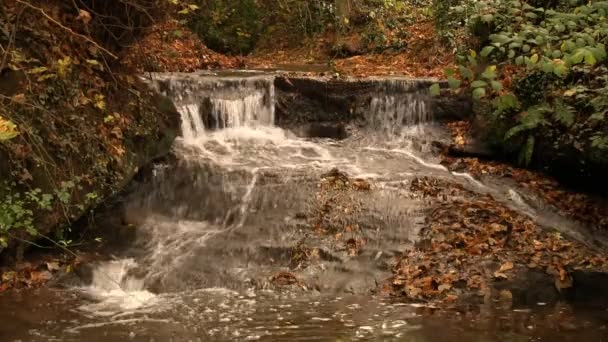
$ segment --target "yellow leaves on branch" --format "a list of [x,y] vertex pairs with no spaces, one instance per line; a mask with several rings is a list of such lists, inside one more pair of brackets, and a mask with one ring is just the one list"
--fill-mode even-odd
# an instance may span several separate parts
[[0,116],[0,143],[7,141],[17,136],[20,133],[17,131],[17,127],[15,124],[8,120]]
[[94,97],[94,106],[98,109],[102,111],[105,111],[106,107],[105,98],[105,96],[100,94],[96,94]]
[[58,60],[56,66],[57,70],[57,74],[58,74],[60,78],[65,79],[69,72],[71,68],[72,61],[70,57],[67,56],[62,59]]

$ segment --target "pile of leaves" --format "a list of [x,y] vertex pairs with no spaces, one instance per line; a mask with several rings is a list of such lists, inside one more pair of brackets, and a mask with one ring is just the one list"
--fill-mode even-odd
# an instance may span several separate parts
[[149,28],[146,34],[133,45],[124,51],[122,55],[122,65],[137,72],[191,72],[197,70],[239,68],[243,66],[243,59],[223,55],[206,47],[197,35],[179,21],[174,19],[168,19],[162,23],[156,24]]
[[[454,56],[452,52],[444,47],[435,33],[436,32],[431,20],[424,17],[417,17],[417,20],[405,28],[409,33],[401,42],[408,47],[398,51],[385,51],[381,53],[364,53],[354,56],[337,59],[326,47],[333,44],[334,39],[332,35],[321,36],[305,42],[305,46],[292,47],[286,46],[279,49],[261,49],[247,59],[247,64],[253,67],[274,67],[278,65],[314,65],[322,67],[322,70],[338,73],[342,75],[362,77],[386,75],[403,75],[413,77],[442,77],[444,69],[454,67]],[[343,39],[353,39],[361,34],[356,32]]]
[[403,75],[413,77],[441,77],[444,69],[453,67],[453,53],[444,47],[438,37],[431,21],[422,17],[405,28],[409,33],[402,43],[408,47],[398,52],[385,52],[381,54],[369,54],[336,60],[335,64],[338,71],[345,74],[363,77],[377,75]]
[[341,241],[341,248],[345,250],[347,254],[352,256],[357,255],[365,243],[359,223],[362,206],[361,200],[358,196],[358,192],[366,192],[371,190],[371,185],[365,179],[350,179],[347,174],[336,169],[333,169],[323,176],[318,186],[318,190],[315,195],[311,225],[313,230],[317,233],[323,235],[332,235],[337,241]]
[[482,298],[490,296],[494,285],[515,277],[528,269],[545,272],[554,279],[556,287],[561,290],[572,287],[572,279],[569,273],[577,269],[606,271],[606,258],[578,242],[572,241],[555,232],[541,228],[530,218],[511,210],[488,195],[477,195],[457,185],[426,177],[413,181],[411,189],[414,193],[434,199],[427,218],[427,226],[422,230],[423,241],[418,249],[410,251],[396,264],[390,286],[393,293],[415,300],[435,302],[455,302],[468,293],[476,293]]
[[[561,215],[577,221],[599,233],[604,233],[608,231],[608,203],[603,199],[597,196],[569,189],[552,177],[540,172],[517,167],[503,162],[493,161],[483,161],[476,158],[456,158],[443,154],[441,163],[450,169],[460,171],[465,170],[475,177],[480,179],[489,176],[511,179],[532,195],[538,197],[544,202],[554,207]],[[460,121],[447,124],[455,145],[465,145],[470,141],[475,140],[471,137],[472,129],[470,122]]]
[[497,162],[481,161],[476,158],[453,158],[444,156],[442,163],[451,169],[465,169],[477,178],[482,178],[486,176],[497,176],[514,180],[519,186],[540,198],[546,203],[555,207],[560,214],[575,220],[594,230],[603,233],[608,232],[608,206],[604,200],[596,196],[575,191],[566,188],[553,178],[542,173],[525,169],[514,167],[508,164]]
[[[573,1],[562,3],[557,7],[540,7],[539,2],[514,0],[484,0],[480,1],[462,1],[450,11],[460,14],[473,41],[458,57],[459,68],[445,70],[451,87],[461,93],[469,93],[477,102],[477,109],[487,123],[489,141],[509,154],[517,154],[520,164],[527,165],[534,161],[545,165],[568,166],[572,171],[597,172],[608,164],[608,125],[605,116],[608,111],[608,72],[606,46],[608,42],[608,1]],[[438,95],[438,86],[430,90]]]

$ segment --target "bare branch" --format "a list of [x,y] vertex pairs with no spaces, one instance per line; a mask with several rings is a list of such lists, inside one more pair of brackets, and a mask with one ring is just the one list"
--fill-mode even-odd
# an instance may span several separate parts
[[6,47],[6,49],[3,49],[3,55],[2,60],[0,63],[0,72],[2,72],[6,66],[9,52],[10,52],[11,46],[14,42],[16,34],[18,29],[18,25],[21,18],[22,12],[23,14],[24,9],[21,9],[21,10],[18,14],[9,37],[9,41]]

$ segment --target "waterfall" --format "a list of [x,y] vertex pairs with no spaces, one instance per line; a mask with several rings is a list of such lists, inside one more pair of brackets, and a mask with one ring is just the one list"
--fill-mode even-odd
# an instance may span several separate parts
[[210,98],[211,106],[211,114],[218,128],[227,128],[242,127],[262,125],[274,125],[273,114],[274,102],[267,105],[264,102],[264,97],[268,95],[263,92],[259,91],[241,98],[237,99]]
[[274,77],[252,75],[241,77],[219,77],[212,75],[171,75],[157,74],[151,84],[154,88],[173,100],[181,117],[183,138],[186,142],[196,140],[212,130],[227,128],[269,126],[274,126],[275,100]]
[[411,93],[397,95],[395,94],[374,96],[371,100],[368,114],[368,118],[372,126],[385,132],[385,133],[394,134],[403,126],[412,126],[427,123],[432,120],[432,114],[428,107],[427,101],[422,94]]

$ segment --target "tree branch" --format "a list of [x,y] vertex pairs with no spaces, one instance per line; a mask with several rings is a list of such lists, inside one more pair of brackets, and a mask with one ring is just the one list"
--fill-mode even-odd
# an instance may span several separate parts
[[94,45],[96,47],[101,50],[115,59],[118,59],[118,57],[109,51],[98,44],[90,38],[86,36],[73,31],[73,30],[63,25],[59,22],[54,19],[50,16],[42,9],[38,7],[32,5],[26,1],[20,0],[15,0],[19,3],[38,11],[46,18],[63,29],[67,31],[71,34],[83,39]]

